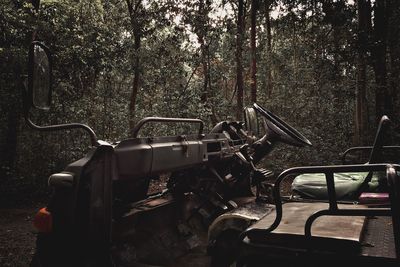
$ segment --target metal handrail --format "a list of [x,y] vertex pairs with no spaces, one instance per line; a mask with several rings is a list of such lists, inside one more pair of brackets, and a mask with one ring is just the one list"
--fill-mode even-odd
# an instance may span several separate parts
[[132,130],[132,138],[136,138],[141,128],[146,124],[150,122],[162,122],[189,123],[195,123],[200,124],[199,131],[199,135],[203,134],[204,123],[203,121],[199,119],[185,118],[176,118],[156,117],[146,117],[139,121]]
[[389,188],[390,192],[389,195],[391,203],[392,219],[393,230],[395,241],[396,258],[400,260],[400,201],[399,203],[400,197],[400,182],[398,173],[399,169],[399,165],[390,165],[387,169],[386,176],[387,174]]
[[98,146],[99,142],[95,133],[94,130],[87,125],[79,123],[72,123],[53,125],[45,126],[41,126],[37,125],[33,122],[30,120],[29,115],[25,115],[25,119],[29,127],[36,130],[43,131],[52,131],[65,130],[78,129],[82,129],[89,134],[90,139],[92,147],[93,146]]
[[[392,165],[388,164],[390,165],[386,165],[386,177],[388,181],[389,189],[389,193],[391,201],[391,208],[378,208],[356,209],[336,209],[336,210],[329,208],[329,209],[317,211],[308,218],[305,225],[305,235],[308,240],[311,240],[312,237],[311,230],[313,222],[318,218],[322,216],[391,216],[392,218],[393,231],[395,240],[396,257],[400,260],[400,209],[399,205],[400,191],[400,181],[398,181],[397,169],[399,169],[400,165]],[[329,185],[328,190],[329,192]]]
[[[373,147],[374,146],[362,146],[358,147],[352,147],[343,152],[343,153],[341,157],[342,164],[345,164],[346,162],[346,157],[349,153],[357,151],[371,151]],[[397,150],[397,148],[400,152],[400,146],[384,146],[383,145],[382,150]]]

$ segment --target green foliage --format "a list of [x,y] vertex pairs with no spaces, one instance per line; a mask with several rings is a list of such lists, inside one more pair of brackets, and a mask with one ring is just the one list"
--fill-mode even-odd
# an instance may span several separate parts
[[[236,1],[195,1],[179,0],[145,1],[131,18],[126,3],[138,4],[136,0],[122,1],[81,0],[77,1],[42,1],[40,12],[36,13],[30,4],[20,0],[0,0],[0,66],[1,116],[0,143],[2,159],[0,192],[26,190],[33,187],[42,193],[46,187],[46,177],[52,172],[62,170],[66,164],[81,157],[88,149],[88,137],[79,131],[42,134],[28,129],[22,119],[21,94],[26,73],[26,58],[29,44],[35,31],[36,38],[44,41],[52,50],[54,67],[54,90],[53,105],[50,113],[33,112],[34,121],[42,125],[69,122],[81,122],[90,125],[102,140],[113,142],[129,136],[130,104],[135,70],[139,70],[140,79],[134,118],[136,122],[146,116],[191,117],[205,119],[208,131],[217,120],[234,120],[236,107]],[[283,1],[261,1],[257,17],[257,83],[259,103],[274,112],[306,135],[313,143],[315,147],[303,149],[281,146],[263,162],[269,167],[281,169],[297,165],[336,163],[340,153],[352,144],[355,94],[356,48],[356,6],[345,1]],[[246,21],[246,32],[243,54],[245,85],[245,105],[250,105],[250,58],[248,34],[250,22]],[[143,129],[142,135],[160,135],[179,134],[190,131],[185,125],[154,125]],[[368,99],[373,93],[372,70],[368,69]],[[268,40],[266,13],[270,11],[272,40]],[[208,78],[207,103],[202,102],[205,74]],[[273,91],[266,91],[269,71],[272,75]],[[140,50],[136,49],[134,35],[139,32],[141,36]],[[372,119],[367,134],[371,140],[375,124]],[[205,59],[208,67],[206,74],[202,68]],[[134,65],[138,56],[141,65]],[[199,40],[203,40],[204,46],[200,47]],[[271,52],[267,42],[271,41]]]

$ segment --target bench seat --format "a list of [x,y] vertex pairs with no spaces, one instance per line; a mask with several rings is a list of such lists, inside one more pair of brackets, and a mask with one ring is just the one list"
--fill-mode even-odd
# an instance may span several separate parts
[[[328,203],[321,203],[317,202],[307,203],[291,202],[283,205],[283,215],[279,226],[270,233],[261,233],[249,232],[247,243],[253,244],[288,247],[286,248],[303,250],[310,246],[325,251],[343,251],[351,253],[356,253],[360,251],[361,247],[361,241],[362,232],[365,221],[365,217],[361,216],[324,216],[317,219],[312,226],[312,237],[310,241],[306,239],[304,232],[307,219],[316,212],[321,210],[328,209]],[[276,216],[274,211],[257,222],[250,228],[257,229],[267,229],[273,222]],[[339,209],[352,208],[366,208],[366,206],[360,205],[339,204]]]

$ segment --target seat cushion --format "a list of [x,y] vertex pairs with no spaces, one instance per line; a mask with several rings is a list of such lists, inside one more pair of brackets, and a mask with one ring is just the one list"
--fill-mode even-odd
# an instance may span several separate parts
[[[291,202],[283,205],[283,210],[282,219],[278,227],[270,233],[263,234],[250,232],[248,236],[249,242],[253,244],[259,244],[289,248],[294,249],[306,249],[310,244],[304,234],[306,221],[311,215],[320,210],[328,209],[328,204],[315,202],[309,203]],[[325,251],[335,251],[358,252],[361,247],[360,239],[365,219],[363,216],[322,216],[313,223],[312,230],[312,239],[310,240],[312,248]],[[259,229],[267,229],[274,221],[276,215],[275,211],[264,217],[252,226],[252,228]],[[338,209],[353,208],[366,208],[366,206],[360,205],[340,204]]]
[[[294,180],[292,184],[292,190],[297,193],[305,197],[316,199],[327,199],[328,197],[325,174],[323,173],[315,173],[313,174],[304,174],[297,176]],[[354,195],[360,187],[368,173],[366,172],[356,172],[352,173],[335,173],[334,177],[336,193],[337,200],[344,199],[350,199],[358,196]],[[374,174],[371,181],[369,184],[369,190],[373,191],[377,188],[378,184],[378,180],[379,174]]]
[[361,194],[359,198],[359,202],[360,204],[364,204],[369,206],[376,205],[390,205],[390,202],[389,193],[375,193],[365,192]]

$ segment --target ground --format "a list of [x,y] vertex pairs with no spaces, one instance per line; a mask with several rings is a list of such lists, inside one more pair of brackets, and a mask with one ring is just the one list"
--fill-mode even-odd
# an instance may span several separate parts
[[0,208],[0,266],[9,266],[18,267],[29,266],[29,264],[34,252],[35,242],[35,231],[32,225],[32,220],[34,215],[43,204],[41,203],[30,203],[28,204],[24,204],[12,207]]

